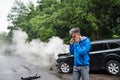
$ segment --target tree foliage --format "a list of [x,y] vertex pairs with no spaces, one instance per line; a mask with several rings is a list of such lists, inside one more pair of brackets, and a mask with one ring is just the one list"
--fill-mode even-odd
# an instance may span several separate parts
[[69,34],[69,30],[74,27],[79,27],[81,30],[82,35],[84,35],[90,37],[91,40],[99,39],[112,38],[117,36],[119,39],[120,31],[120,0],[103,0],[105,1],[97,0],[38,0],[37,2],[37,6],[36,6],[31,2],[27,5],[25,5],[21,2],[17,0],[16,0],[15,4],[12,9],[8,16],[8,20],[14,25],[10,26],[9,27],[9,28],[12,32],[12,30],[20,28],[28,34],[28,40],[31,40],[37,38],[41,39],[43,41],[48,41],[49,38],[53,36],[58,36],[64,39],[65,43],[68,43],[70,37]]

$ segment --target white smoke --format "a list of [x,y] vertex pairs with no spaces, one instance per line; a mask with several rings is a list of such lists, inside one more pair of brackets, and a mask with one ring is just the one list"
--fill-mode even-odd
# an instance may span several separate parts
[[64,41],[58,37],[55,37],[55,36],[51,38],[50,38],[48,43],[45,43],[39,40],[40,39],[35,39],[33,40],[29,43],[26,41],[28,37],[28,35],[24,32],[20,30],[17,30],[13,31],[13,36],[12,40],[13,42],[12,44],[14,45],[11,45],[11,48],[14,52],[13,53],[22,57],[26,59],[26,60],[36,64],[41,64],[46,66],[51,65],[55,62],[55,59],[57,59],[57,55],[60,53],[67,53],[68,51],[68,45],[66,45],[62,42]]
[[6,48],[6,45],[5,44],[1,44],[0,42],[0,54],[3,54]]
[[[7,48],[8,48],[10,44],[8,43],[6,39],[6,35],[2,34],[0,34],[0,55],[5,53],[8,52]],[[4,36],[3,37],[3,35],[4,35]]]

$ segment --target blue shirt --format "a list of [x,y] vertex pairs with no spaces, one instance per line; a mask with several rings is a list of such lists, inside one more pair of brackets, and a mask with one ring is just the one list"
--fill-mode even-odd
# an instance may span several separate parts
[[70,45],[70,54],[73,55],[74,55],[74,66],[78,67],[79,66],[89,66],[90,64],[89,65],[90,56],[89,58],[90,44],[90,40],[86,37],[82,37],[82,38],[79,43],[75,43],[74,41],[74,44]]

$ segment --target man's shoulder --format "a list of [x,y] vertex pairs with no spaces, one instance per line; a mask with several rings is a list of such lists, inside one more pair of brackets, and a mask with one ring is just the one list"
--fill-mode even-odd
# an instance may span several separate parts
[[91,40],[87,37],[83,36],[82,42],[83,41],[89,41]]
[[87,36],[86,39],[81,42],[85,43],[90,43],[90,40]]
[[86,40],[90,42],[90,38],[89,40],[88,36]]

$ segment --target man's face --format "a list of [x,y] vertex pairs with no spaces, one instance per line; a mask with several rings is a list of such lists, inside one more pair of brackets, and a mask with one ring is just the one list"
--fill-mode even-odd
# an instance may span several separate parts
[[72,39],[73,39],[78,43],[79,42],[81,38],[79,33],[72,33]]

